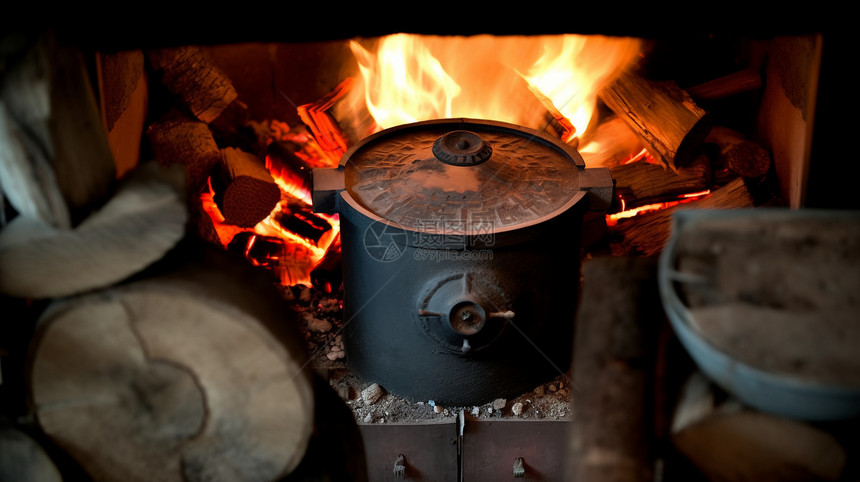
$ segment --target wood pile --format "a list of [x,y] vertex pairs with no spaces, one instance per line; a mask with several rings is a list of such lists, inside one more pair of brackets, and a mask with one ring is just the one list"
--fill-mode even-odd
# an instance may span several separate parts
[[21,51],[17,59],[7,65],[0,90],[0,188],[17,214],[0,230],[0,294],[32,299],[67,296],[115,283],[132,275],[160,258],[184,236],[187,212],[176,172],[147,164],[118,175],[110,145],[102,123],[82,54],[77,50],[58,44],[49,37],[39,37]]
[[[230,99],[228,82],[219,81],[216,69],[204,68],[196,84],[171,66],[177,63],[207,66],[192,48],[174,52],[150,52],[180,102],[154,126],[149,145],[144,148],[140,85],[143,52],[97,56],[100,86],[105,87],[113,75],[128,75],[127,86],[94,94],[83,54],[47,36],[3,47],[0,93],[0,196],[3,217],[0,232],[0,295],[5,313],[0,333],[0,391],[3,413],[0,417],[0,476],[17,481],[35,472],[47,479],[81,476],[99,480],[277,480],[299,468],[320,420],[315,414],[315,389],[301,337],[296,332],[291,309],[273,285],[270,275],[189,232],[190,210],[201,204],[196,196],[219,166],[226,197],[223,204],[230,213],[232,190],[243,191],[250,180],[252,196],[265,192],[259,203],[275,205],[281,195],[259,158],[219,147],[221,114],[234,114],[237,103],[199,97],[210,89],[221,99]],[[22,408],[6,430],[8,402],[20,400]],[[117,111],[98,105],[98,100],[116,99]],[[155,153],[157,160],[140,160],[139,153]],[[137,142],[122,140],[128,133],[136,130]],[[265,207],[238,216],[256,217]]]
[[[773,187],[772,155],[765,147],[734,129],[713,123],[708,112],[697,105],[696,98],[712,102],[760,87],[760,78],[752,71],[741,71],[685,90],[670,82],[652,82],[633,70],[622,75],[601,91],[600,98],[612,112],[584,141],[583,156],[588,166],[608,166],[615,183],[615,201],[608,211],[608,232],[611,253],[619,255],[653,256],[661,252],[670,235],[672,214],[682,209],[740,209],[780,203]],[[616,148],[604,150],[599,147],[615,144]],[[590,143],[599,146],[592,153]]]

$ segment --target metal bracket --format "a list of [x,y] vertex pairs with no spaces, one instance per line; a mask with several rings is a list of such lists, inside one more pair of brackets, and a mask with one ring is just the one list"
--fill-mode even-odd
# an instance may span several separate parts
[[517,457],[514,462],[513,469],[513,474],[514,478],[522,478],[525,476],[525,472],[524,461],[522,457]]
[[397,458],[395,462],[393,471],[395,478],[405,478],[406,467],[405,464],[405,456],[401,453]]

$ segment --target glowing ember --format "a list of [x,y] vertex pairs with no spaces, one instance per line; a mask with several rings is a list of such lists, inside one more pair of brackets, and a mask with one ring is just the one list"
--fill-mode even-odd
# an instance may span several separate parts
[[349,44],[358,62],[365,89],[357,101],[365,103],[381,129],[410,122],[440,118],[465,117],[504,121],[542,129],[543,117],[531,118],[535,113],[523,108],[524,103],[520,97],[534,96],[533,89],[549,100],[572,128],[570,134],[580,137],[587,129],[597,108],[597,92],[640,54],[641,40],[633,38],[573,35],[533,36],[427,36],[407,34],[396,34],[380,38],[374,53],[356,40]]
[[[226,223],[214,201],[211,183],[208,192],[202,193],[200,197],[203,209],[209,215],[221,244],[225,247],[242,253],[252,264],[265,267],[275,273],[283,285],[289,286],[301,284],[311,286],[311,273],[322,261],[330,249],[339,250],[339,221],[337,216],[312,213],[311,192],[306,185],[306,172],[293,170],[267,156],[266,166],[281,191],[281,200],[267,217],[250,230]],[[272,121],[274,140],[284,140],[287,136],[293,141],[302,143],[303,149],[294,153],[305,162],[308,167],[333,167],[338,163],[325,157],[309,136],[284,133],[285,125],[276,121]],[[287,221],[306,226],[305,237],[299,229],[287,229],[284,225]]]
[[606,215],[606,221],[608,226],[615,226],[620,220],[647,213],[659,211],[665,209],[681,204],[700,199],[709,195],[711,190],[681,195],[678,200],[666,202],[650,204],[624,210],[624,200],[621,198],[621,211],[617,213]]

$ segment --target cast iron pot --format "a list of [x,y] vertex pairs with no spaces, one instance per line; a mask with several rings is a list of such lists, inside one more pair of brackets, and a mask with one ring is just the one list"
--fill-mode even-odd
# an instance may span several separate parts
[[392,393],[415,401],[430,400],[450,406],[478,405],[497,398],[519,395],[569,369],[580,276],[580,250],[583,215],[589,210],[605,210],[611,201],[613,184],[608,168],[588,169],[576,149],[542,132],[502,122],[467,119],[449,119],[418,122],[383,130],[356,144],[344,155],[338,168],[313,170],[314,211],[340,215],[344,289],[344,343],[348,367],[367,382],[376,382]]

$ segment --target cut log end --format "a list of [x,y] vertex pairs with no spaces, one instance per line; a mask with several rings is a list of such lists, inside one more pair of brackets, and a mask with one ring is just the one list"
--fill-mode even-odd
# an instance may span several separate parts
[[234,148],[221,149],[221,161],[218,168],[213,173],[211,180],[215,201],[226,223],[242,227],[253,227],[268,216],[280,201],[281,195],[280,188],[261,160],[254,155]]
[[310,376],[303,369],[306,359],[296,335],[288,336],[289,314],[274,291],[265,291],[244,264],[228,264],[222,258],[204,259],[215,266],[184,265],[165,273],[153,274],[129,284],[55,303],[47,310],[38,325],[29,372],[33,407],[42,430],[97,480],[162,481],[203,480],[276,480],[294,470],[304,456],[314,424],[313,389]]
[[731,171],[740,176],[747,178],[757,178],[766,175],[770,169],[771,165],[771,156],[763,147],[750,141],[744,141],[733,146],[724,153],[726,165]]
[[280,190],[276,184],[249,177],[241,177],[234,180],[226,190],[223,197],[219,196],[215,197],[226,223],[247,228],[253,227],[269,215],[280,200]]

